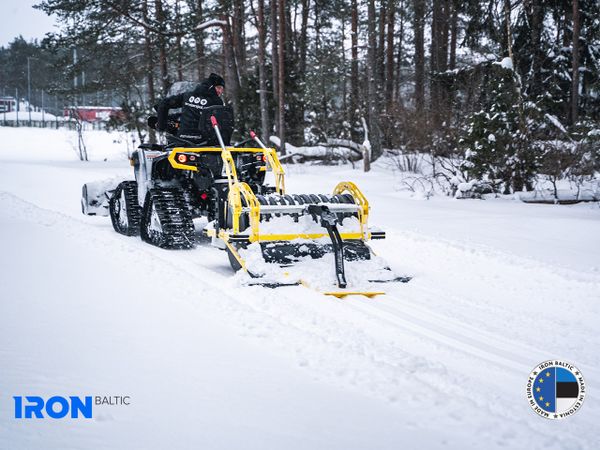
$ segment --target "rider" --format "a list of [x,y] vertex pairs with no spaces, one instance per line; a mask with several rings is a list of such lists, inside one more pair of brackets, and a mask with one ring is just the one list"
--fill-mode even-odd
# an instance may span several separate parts
[[156,126],[157,130],[164,131],[168,130],[169,109],[182,108],[179,128],[178,137],[194,144],[200,144],[206,141],[207,136],[203,136],[199,128],[202,112],[205,108],[216,105],[221,106],[225,104],[221,98],[225,85],[224,79],[219,75],[211,73],[209,77],[196,86],[196,88],[191,91],[168,97],[159,102],[155,107],[157,111],[158,119]]

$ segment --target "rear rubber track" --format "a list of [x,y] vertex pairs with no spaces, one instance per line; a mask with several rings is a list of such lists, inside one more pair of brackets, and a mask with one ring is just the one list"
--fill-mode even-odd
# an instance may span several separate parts
[[142,240],[158,247],[169,249],[179,249],[192,248],[194,244],[194,226],[190,209],[182,190],[177,188],[154,188],[148,192],[144,204],[140,228]]

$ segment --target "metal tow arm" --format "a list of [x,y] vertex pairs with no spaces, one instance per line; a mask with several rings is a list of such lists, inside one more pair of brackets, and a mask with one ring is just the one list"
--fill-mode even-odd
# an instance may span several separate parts
[[334,253],[336,275],[339,287],[344,289],[347,285],[345,277],[344,261],[343,256],[343,241],[337,228],[338,221],[336,214],[332,213],[327,206],[317,204],[315,205],[309,205],[307,209],[315,221],[320,218],[320,225],[327,229],[327,231],[331,240]]

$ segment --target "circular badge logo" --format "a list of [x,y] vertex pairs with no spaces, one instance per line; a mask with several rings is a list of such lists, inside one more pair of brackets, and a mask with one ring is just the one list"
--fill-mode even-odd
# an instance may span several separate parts
[[201,99],[198,97],[197,96],[194,100],[195,105],[196,104],[200,103]]
[[208,99],[203,99],[200,101],[201,105],[206,105],[208,101],[206,100]]
[[573,365],[565,361],[557,360],[550,360],[540,364],[530,373],[527,385],[527,399],[534,412],[542,417],[549,419],[563,419],[572,415],[581,408],[586,394],[586,386],[581,372]]
[[193,103],[195,98],[194,96],[190,96],[190,98],[188,100],[189,103]]

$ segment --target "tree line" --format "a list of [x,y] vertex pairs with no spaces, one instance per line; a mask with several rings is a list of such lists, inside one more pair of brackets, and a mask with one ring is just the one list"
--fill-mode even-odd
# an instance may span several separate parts
[[436,157],[452,159],[453,171],[465,179],[491,177],[509,191],[530,187],[532,179],[550,159],[564,161],[566,152],[580,166],[597,169],[597,134],[600,105],[600,4],[595,0],[465,0],[43,0],[37,7],[59,19],[62,29],[46,38],[40,47],[53,55],[52,89],[72,95],[109,91],[119,98],[140,133],[146,132],[138,125],[154,103],[177,81],[202,79],[211,72],[221,72],[226,80],[226,95],[236,111],[236,127],[240,136],[251,128],[297,146],[325,142],[330,138],[362,142],[367,125],[372,161],[388,149],[429,153]]

